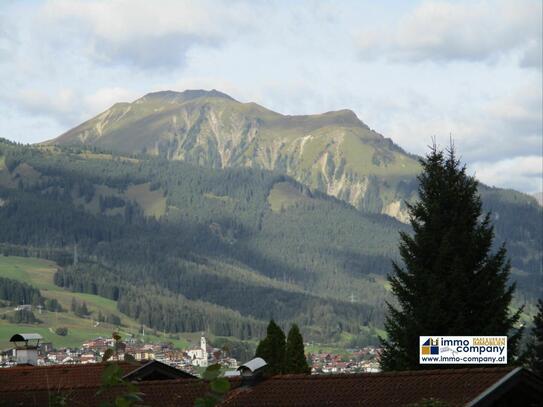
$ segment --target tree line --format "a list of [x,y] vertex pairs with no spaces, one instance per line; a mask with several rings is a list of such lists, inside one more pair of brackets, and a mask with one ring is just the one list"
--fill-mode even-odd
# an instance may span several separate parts
[[43,305],[44,299],[41,295],[39,290],[26,283],[11,279],[0,277],[0,300],[4,300],[13,305],[29,304],[30,305]]

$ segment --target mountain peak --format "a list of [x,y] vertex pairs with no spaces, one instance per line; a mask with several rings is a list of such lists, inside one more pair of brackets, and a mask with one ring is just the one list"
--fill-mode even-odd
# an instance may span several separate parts
[[216,168],[251,167],[283,172],[310,187],[341,199],[360,209],[401,217],[405,211],[402,206],[403,196],[396,192],[410,189],[410,182],[420,170],[418,161],[364,124],[352,110],[345,109],[310,115],[282,115],[254,103],[241,103],[220,91],[196,89],[177,92],[169,90],[150,93],[130,104],[118,106],[104,112],[53,140],[49,144],[81,145],[94,146],[124,154],[144,154]]
[[215,89],[210,90],[198,89],[193,89],[180,92],[170,90],[160,91],[148,93],[135,102],[155,101],[172,102],[182,102],[207,97],[229,99],[227,100],[235,101],[236,100],[226,94]]
[[340,110],[327,112],[323,114],[336,117],[337,122],[346,124],[350,123],[354,123],[361,124],[365,127],[367,127],[367,125],[361,121],[353,110],[349,109],[342,109]]

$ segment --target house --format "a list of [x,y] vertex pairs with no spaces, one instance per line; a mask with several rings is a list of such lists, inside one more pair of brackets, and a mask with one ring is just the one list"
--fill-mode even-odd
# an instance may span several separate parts
[[0,365],[7,364],[13,359],[15,352],[12,348],[8,349],[0,350]]
[[[101,385],[102,372],[110,363],[96,363],[92,364],[86,364],[39,366],[26,365],[0,369],[0,405],[35,406],[50,405],[51,396],[66,399],[67,405],[76,406],[100,405],[100,401],[109,400],[122,392],[125,388],[118,388],[106,393],[102,398],[95,396]],[[152,383],[150,395],[155,395],[154,391],[157,390],[156,399],[162,394],[158,383],[165,381],[169,383],[178,383],[183,380],[196,381],[196,377],[188,373],[156,361],[151,361],[143,364],[135,364],[124,362],[117,362],[123,373],[123,379],[137,383]],[[152,405],[160,405],[158,402]]]
[[[267,377],[258,374],[261,364],[255,363],[242,365],[239,369],[241,376],[229,378],[231,389],[218,405],[225,407],[271,406],[276,407],[301,406],[405,406],[427,399],[438,399],[450,407],[459,406],[481,407],[490,406],[540,406],[543,399],[543,379],[523,368],[506,367],[492,368],[446,369],[420,371],[368,373],[341,375],[287,375]],[[117,386],[99,396],[95,395],[100,387],[100,375],[107,364],[100,363],[92,365],[33,367],[20,367],[0,369],[0,399],[8,405],[26,406],[47,405],[51,395],[60,395],[69,406],[96,406],[105,401],[111,401],[126,389],[122,386]],[[174,368],[159,365],[136,368],[120,361],[126,380],[134,380],[142,396],[144,405],[163,407],[192,407],[196,399],[205,395],[210,389],[206,382],[189,377],[170,378]]]
[[39,349],[39,353],[43,354],[47,354],[49,352],[53,351],[53,343],[51,342],[41,342],[38,351]]
[[80,357],[80,363],[83,364],[93,363],[97,363],[97,358],[95,354],[91,352],[87,352],[89,353],[83,353]]
[[23,305],[19,305],[13,309],[16,311],[32,311],[32,305],[26,304],[21,304]]
[[123,379],[134,382],[163,380],[183,378],[184,379],[195,379],[196,376],[184,371],[155,360],[154,361],[150,361],[131,371],[124,375]]
[[21,334],[16,334],[11,337],[10,342],[14,344],[14,347],[17,364],[25,364],[36,365],[38,357],[38,349],[40,345],[40,341],[43,339],[41,335],[36,333],[19,333]]
[[133,353],[134,356],[137,361],[147,360],[151,360],[155,359],[155,354],[151,351],[137,351]]
[[82,347],[85,348],[101,351],[105,351],[109,346],[108,339],[99,337],[95,339],[87,341],[82,344]]

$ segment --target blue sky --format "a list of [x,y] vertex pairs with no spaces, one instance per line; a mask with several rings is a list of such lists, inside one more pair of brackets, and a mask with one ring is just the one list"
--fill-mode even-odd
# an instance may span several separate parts
[[492,1],[296,1],[146,1],[142,0],[76,1],[3,1],[0,5],[0,137],[25,142],[37,142],[54,137],[120,101],[131,101],[150,91],[195,88],[218,89],[243,102],[253,101],[284,114],[308,114],[347,108],[354,110],[361,120],[408,151],[424,155],[433,135],[444,146],[451,135],[470,171],[487,184],[530,192],[543,191],[542,80],[542,2],[538,0]]

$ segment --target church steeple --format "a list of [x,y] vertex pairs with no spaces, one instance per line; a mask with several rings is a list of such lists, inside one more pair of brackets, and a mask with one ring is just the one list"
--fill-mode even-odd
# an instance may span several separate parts
[[201,348],[204,355],[208,354],[207,353],[207,346],[205,337],[204,337],[202,333],[201,340]]

